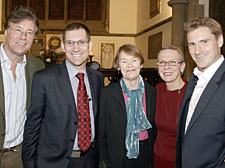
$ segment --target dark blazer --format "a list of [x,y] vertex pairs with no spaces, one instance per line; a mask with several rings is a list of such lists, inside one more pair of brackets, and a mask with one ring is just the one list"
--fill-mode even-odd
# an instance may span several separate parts
[[[123,168],[123,160],[126,156],[125,142],[126,124],[126,112],[125,103],[121,87],[119,81],[106,87],[102,89],[100,100],[99,123],[99,137],[100,161],[109,161],[110,165],[110,168]],[[155,138],[156,133],[155,120],[154,122],[155,114],[156,93],[155,89],[146,82],[145,81],[146,104],[147,117],[152,126],[152,127],[148,132],[149,139],[150,161],[152,164],[153,152],[153,145]]]
[[[31,91],[31,87],[33,76],[35,72],[44,68],[45,66],[43,62],[39,59],[34,56],[31,56],[27,55],[26,58],[27,63],[25,67],[26,83],[27,100],[26,103],[26,110],[27,112],[30,104]],[[1,60],[0,62],[0,148],[2,148],[4,142],[5,134],[5,105],[4,92],[3,79],[1,65]],[[2,154],[0,151],[0,159],[1,161],[1,156]],[[0,54],[2,54],[1,51]]]
[[187,129],[186,134],[184,134],[185,125],[189,104],[194,88],[194,76],[191,77],[184,97],[179,117],[176,151],[176,168],[216,168],[221,166],[225,167],[224,163],[225,155],[225,94],[225,60],[213,76],[207,85],[200,98]]
[[[71,155],[78,125],[78,119],[74,96],[65,62],[61,64],[36,73],[33,80],[32,91],[31,106],[30,106],[24,132],[24,141],[22,149],[22,156],[24,168],[35,168],[33,167],[42,168],[66,168],[69,162],[69,158]],[[103,86],[103,77],[101,73],[90,68],[86,68],[92,95],[94,117],[96,116],[98,111],[100,90]]]

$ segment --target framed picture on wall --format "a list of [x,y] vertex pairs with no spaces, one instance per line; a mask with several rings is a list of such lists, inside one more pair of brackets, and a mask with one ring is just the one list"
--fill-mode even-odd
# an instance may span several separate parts
[[45,62],[46,66],[50,66],[62,63],[66,58],[66,56],[63,50],[62,45],[62,32],[60,31],[46,31],[44,32],[45,40],[45,52],[44,50],[42,55],[41,53],[41,59]]
[[101,43],[101,68],[104,69],[109,69],[113,68],[114,64],[115,47],[115,43]]
[[160,32],[155,34],[154,34],[148,37],[148,59],[157,59],[157,55],[160,50],[162,47],[162,32]]
[[152,18],[158,14],[160,13],[160,0],[150,0],[150,18]]
[[46,51],[51,50],[49,51],[54,51],[56,53],[62,53],[63,51],[61,44],[62,46],[62,32],[60,31],[46,31],[45,33],[44,31],[45,39],[45,47]]

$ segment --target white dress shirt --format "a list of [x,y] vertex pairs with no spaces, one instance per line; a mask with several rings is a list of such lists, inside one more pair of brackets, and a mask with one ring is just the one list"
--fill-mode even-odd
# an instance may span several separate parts
[[199,71],[197,67],[195,68],[193,73],[198,77],[198,80],[193,92],[190,102],[187,116],[185,128],[185,134],[190,122],[196,106],[202,94],[208,83],[211,79],[212,77],[215,73],[224,60],[224,58],[222,55],[220,59],[219,59],[213,64],[204,71],[203,72]]
[[5,110],[5,138],[3,146],[5,148],[13,147],[19,145],[23,140],[23,136],[24,126],[26,118],[26,97],[27,99],[26,90],[26,83],[25,72],[26,60],[26,56],[23,57],[23,61],[17,64],[15,74],[16,72],[16,81],[14,81],[13,74],[11,70],[11,64],[12,64],[8,57],[7,57],[3,48],[4,44],[5,43],[3,43],[0,48],[1,52],[0,56],[3,79],[4,90]]

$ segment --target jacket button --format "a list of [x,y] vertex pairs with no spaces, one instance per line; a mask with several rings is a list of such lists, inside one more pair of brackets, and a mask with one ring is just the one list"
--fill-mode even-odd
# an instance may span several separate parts
[[66,155],[66,159],[69,159],[71,157],[67,156]]
[[77,125],[78,124],[75,120],[74,124]]

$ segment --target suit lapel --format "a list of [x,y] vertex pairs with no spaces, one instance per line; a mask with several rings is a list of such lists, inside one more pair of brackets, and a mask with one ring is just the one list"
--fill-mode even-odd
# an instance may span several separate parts
[[120,105],[122,107],[125,119],[126,121],[126,109],[123,95],[121,86],[120,85],[120,79],[115,85],[115,87],[113,91],[112,89],[112,94],[114,97],[117,102],[118,100],[118,102]]
[[146,83],[145,81],[145,89],[146,103],[146,115],[149,121],[151,121],[152,118],[150,112],[151,112],[150,103],[149,102],[151,101],[150,98],[152,94],[150,90],[150,89]]
[[225,68],[225,64],[224,61],[212,78],[209,82],[202,94],[197,104],[191,119],[187,129],[186,134],[188,133],[188,132],[199,117],[210,100],[213,96],[218,87],[217,81],[218,83],[221,79],[223,74],[224,74]]
[[62,63],[62,64],[58,66],[59,71],[58,72],[56,79],[56,81],[60,89],[62,94],[66,99],[73,109],[74,110],[76,111],[75,101],[72,89],[71,84],[65,62]]
[[87,74],[90,87],[92,100],[93,106],[93,112],[96,117],[97,111],[97,103],[96,101],[98,100],[96,96],[97,96],[96,91],[96,89],[95,88],[99,86],[96,86],[95,79],[95,74],[91,72],[88,68],[87,66],[86,70]]
[[25,71],[26,85],[26,91],[27,95],[26,108],[28,112],[29,104],[30,106],[31,94],[31,89],[32,81],[31,81],[32,79],[30,75],[33,75],[32,70],[33,72],[32,63],[29,59],[29,56],[25,57],[27,58],[27,62],[25,67]]
[[184,135],[186,122],[187,115],[189,107],[189,103],[194,90],[196,84],[195,83],[195,78],[193,74],[192,75],[189,81],[188,86],[185,93],[182,104],[179,115],[179,120],[178,118],[179,123],[178,126],[178,130],[177,135],[178,133],[178,139],[181,140],[182,140]]

